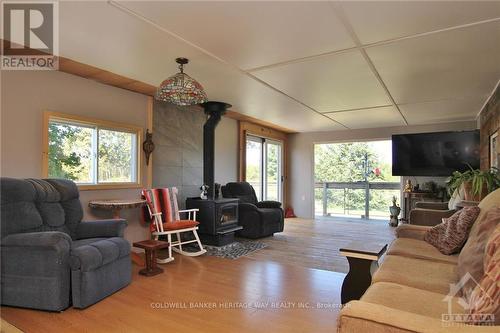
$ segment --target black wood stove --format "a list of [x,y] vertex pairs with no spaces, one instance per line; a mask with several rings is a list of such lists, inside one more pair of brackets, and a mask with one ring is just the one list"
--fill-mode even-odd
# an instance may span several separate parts
[[197,215],[197,219],[200,223],[199,230],[199,236],[204,244],[220,246],[234,242],[234,232],[243,228],[238,225],[238,199],[215,198],[215,191],[214,170],[215,166],[215,129],[220,121],[222,116],[231,105],[221,102],[210,101],[202,104],[204,112],[209,116],[204,126],[204,149],[203,153],[204,175],[204,184],[208,186],[207,199],[193,198],[187,198],[186,203],[186,209],[198,208],[200,210]]
[[208,199],[204,200],[199,198],[188,198],[186,202],[187,209],[196,208],[200,210],[197,215],[197,219],[200,223],[199,228],[199,236],[204,244],[220,246],[234,242],[234,232],[243,228],[238,225],[238,199],[220,198],[222,199]]

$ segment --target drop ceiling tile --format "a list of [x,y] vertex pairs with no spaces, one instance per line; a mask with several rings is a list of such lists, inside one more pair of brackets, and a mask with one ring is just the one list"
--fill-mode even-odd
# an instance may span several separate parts
[[354,44],[343,26],[335,16],[330,4],[326,2],[268,2],[264,1],[252,2],[224,1],[220,2],[140,1],[131,2],[125,1],[120,4],[144,16],[188,41],[243,69],[248,69],[312,55],[353,47]]
[[[178,71],[174,58],[181,56],[189,58],[190,62],[185,68],[185,72],[200,82],[204,87],[210,100],[219,100],[231,103],[236,111],[296,131],[313,131],[337,129],[342,127],[326,117],[310,110],[278,92],[251,78],[242,72],[203,53],[197,49],[126,13],[105,2],[60,2],[60,51],[62,56],[112,72],[134,80],[157,86],[165,79]],[[92,16],[92,24],[87,20]]]
[[337,54],[265,69],[251,73],[276,88],[321,112],[327,112],[377,106],[390,104],[387,96],[364,59],[358,51],[349,51],[349,52]]
[[341,4],[348,19],[362,43],[370,43],[442,29],[500,17],[500,1],[367,1],[362,2],[354,1],[346,1]]
[[445,100],[421,103],[400,105],[399,107],[403,114],[411,125],[430,124],[434,123],[471,120],[475,120],[476,116],[487,98],[487,96],[465,99]]
[[404,126],[405,124],[403,119],[400,114],[394,106],[388,106],[386,107],[380,107],[376,108],[341,112],[326,113],[327,116],[343,124],[352,129],[373,128],[381,127]]
[[500,76],[500,22],[494,22],[452,31],[448,31],[374,47],[366,48],[367,52],[392,95],[397,103],[411,103],[453,98],[477,97],[490,93]]

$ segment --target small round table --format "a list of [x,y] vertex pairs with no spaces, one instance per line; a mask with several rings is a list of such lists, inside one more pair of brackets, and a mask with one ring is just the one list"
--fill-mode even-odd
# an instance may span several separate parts
[[128,209],[137,208],[143,206],[146,202],[146,200],[140,199],[110,199],[112,200],[106,199],[108,200],[93,200],[89,201],[89,207],[97,209],[112,210],[113,218],[117,219],[120,218],[120,211],[123,209]]

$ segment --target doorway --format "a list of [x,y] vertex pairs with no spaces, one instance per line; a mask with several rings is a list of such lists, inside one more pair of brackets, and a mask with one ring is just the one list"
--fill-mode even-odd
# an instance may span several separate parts
[[258,200],[272,200],[282,202],[283,198],[283,143],[279,141],[251,135],[246,135],[246,163],[245,167],[246,181],[250,183],[255,190]]

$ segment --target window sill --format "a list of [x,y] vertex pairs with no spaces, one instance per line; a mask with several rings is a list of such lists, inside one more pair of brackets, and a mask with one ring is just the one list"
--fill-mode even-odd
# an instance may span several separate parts
[[142,183],[114,183],[112,184],[87,184],[77,185],[80,191],[99,190],[105,190],[124,189],[132,189],[143,188],[143,187]]

